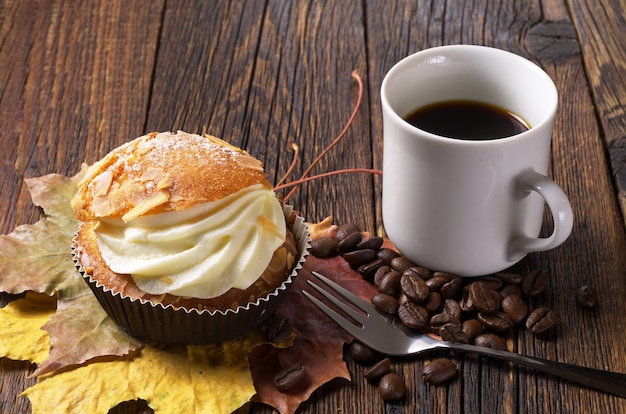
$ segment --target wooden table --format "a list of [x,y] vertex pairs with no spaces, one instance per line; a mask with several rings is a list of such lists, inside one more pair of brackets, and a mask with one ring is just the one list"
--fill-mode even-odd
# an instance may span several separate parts
[[[427,47],[459,43],[481,44],[511,50],[540,64],[555,81],[560,94],[552,154],[551,175],[570,197],[576,217],[573,232],[566,244],[550,252],[530,255],[519,266],[519,271],[540,267],[551,272],[551,288],[544,302],[559,312],[560,320],[553,336],[539,339],[519,332],[511,340],[512,347],[521,353],[597,368],[626,372],[626,246],[624,219],[626,204],[626,6],[619,0],[412,1],[382,0],[308,2],[296,0],[198,1],[158,1],[96,0],[88,2],[9,0],[0,2],[0,208],[2,233],[10,233],[17,224],[36,221],[40,213],[31,203],[22,179],[54,172],[75,175],[83,161],[93,163],[117,145],[149,131],[176,130],[217,135],[245,149],[265,162],[267,174],[275,183],[292,161],[288,141],[297,141],[303,154],[294,177],[343,129],[356,99],[356,85],[350,74],[355,69],[365,81],[364,101],[346,137],[316,168],[316,173],[342,168],[381,168],[382,135],[379,87],[386,71],[400,58]],[[301,409],[301,413],[434,412],[467,413],[626,412],[626,400],[583,388],[497,362],[470,358],[463,361],[460,376],[446,387],[426,386],[421,379],[422,361],[405,360],[398,368],[411,390],[403,403],[385,404],[362,378],[363,369],[349,362],[354,382],[334,381],[320,389]],[[381,232],[380,178],[363,174],[333,176],[306,185],[290,200],[311,222],[332,215],[337,223],[353,222],[372,232]],[[0,413],[28,413],[31,405],[17,394],[35,381],[24,377],[31,365],[0,358]],[[591,313],[575,307],[573,293],[584,283],[593,285],[602,293],[599,308]],[[131,413],[149,411],[143,404],[129,403],[119,410]],[[265,406],[246,407],[255,414],[272,412]],[[2,305],[12,298],[3,294]]]

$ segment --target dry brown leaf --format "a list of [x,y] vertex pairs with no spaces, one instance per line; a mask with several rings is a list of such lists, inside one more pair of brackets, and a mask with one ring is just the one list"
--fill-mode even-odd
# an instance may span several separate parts
[[145,400],[156,414],[207,413],[230,413],[248,402],[255,391],[246,360],[247,351],[265,339],[261,330],[244,337],[224,344],[183,348],[159,349],[147,346],[133,355],[108,361],[96,362],[40,379],[36,385],[26,390],[22,395],[30,399],[34,414],[62,414],[106,413],[121,402],[139,399]]
[[[351,379],[343,357],[343,344],[351,342],[352,337],[336,324],[329,319],[307,299],[302,295],[301,290],[305,287],[311,271],[316,271],[339,283],[356,294],[368,300],[375,292],[375,288],[365,280],[340,257],[321,259],[309,255],[303,268],[282,305],[276,312],[292,320],[297,335],[292,347],[278,349],[270,345],[264,345],[253,349],[249,355],[250,367],[257,391],[253,401],[268,404],[283,414],[294,413],[302,402],[306,401],[315,390],[327,382],[335,378]],[[295,363],[302,363],[305,367],[310,379],[302,388],[283,393],[277,390],[273,382],[273,377],[282,369]]]
[[47,358],[50,348],[48,334],[40,328],[56,310],[56,299],[43,294],[27,293],[24,298],[15,300],[0,310],[0,331],[3,335],[0,344],[0,356],[16,360],[24,360],[39,364]]
[[70,248],[73,236],[79,224],[69,203],[87,167],[83,166],[83,170],[73,177],[53,174],[26,180],[33,202],[44,209],[45,217],[32,225],[20,225],[11,234],[0,236],[0,290],[16,294],[29,291],[58,296],[57,311],[43,327],[48,333],[51,346],[49,358],[40,365],[33,375],[39,375],[68,366],[80,364],[92,358],[108,355],[125,355],[141,346],[141,342],[131,337],[112,322],[104,312],[76,269],[72,260]]
[[49,357],[33,372],[32,376],[39,376],[68,366],[81,364],[94,358],[113,355],[125,355],[141,347],[143,343],[124,332],[105,312],[92,294],[88,294],[69,301],[61,301],[55,314],[50,317],[42,328],[50,334],[51,348]]
[[74,234],[79,226],[70,205],[70,201],[76,190],[76,186],[84,173],[84,169],[74,177],[66,177],[57,173],[26,180],[33,202],[44,209],[46,217],[31,225],[19,225],[10,235],[0,235],[0,291],[17,294],[27,291],[32,291],[52,295],[57,293],[60,299],[70,298],[81,295],[88,289],[85,283],[81,281],[79,275],[73,265],[69,248]]

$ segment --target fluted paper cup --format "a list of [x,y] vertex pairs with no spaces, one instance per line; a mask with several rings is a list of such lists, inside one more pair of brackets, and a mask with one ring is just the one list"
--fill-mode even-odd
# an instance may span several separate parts
[[121,328],[143,341],[172,345],[197,345],[224,342],[246,334],[258,327],[274,313],[284,298],[307,257],[310,244],[310,234],[302,216],[297,215],[292,223],[289,219],[294,213],[292,206],[284,205],[283,210],[295,238],[299,256],[291,273],[278,288],[253,302],[242,305],[234,309],[218,310],[207,310],[189,309],[154,303],[146,299],[134,299],[112,290],[101,284],[83,269],[78,258],[73,253],[74,263],[105,311]]

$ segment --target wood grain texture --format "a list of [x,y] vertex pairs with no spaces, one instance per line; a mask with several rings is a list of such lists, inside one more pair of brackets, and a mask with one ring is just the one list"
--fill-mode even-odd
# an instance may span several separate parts
[[[8,233],[18,224],[36,221],[40,211],[33,207],[23,182],[24,178],[55,172],[72,175],[78,171],[83,161],[94,162],[115,146],[142,131],[146,116],[152,71],[155,63],[156,42],[159,25],[153,25],[153,15],[160,16],[160,2],[152,2],[148,5],[127,5],[123,2],[104,2],[84,3],[20,0],[2,2],[0,9],[0,108],[1,188],[0,207],[3,233]],[[18,395],[27,387],[34,384],[34,379],[25,378],[32,367],[24,363],[0,359],[0,413],[26,413],[30,411],[30,402]],[[5,295],[3,301],[11,299]]]
[[590,0],[570,0],[569,4],[574,13],[572,14],[583,51],[585,67],[601,130],[609,156],[609,160],[618,194],[625,225],[626,223],[626,107],[623,102],[626,91],[626,52],[624,48],[623,33],[626,26],[626,4],[622,1],[616,0],[599,2]]
[[[618,0],[421,1],[379,0],[310,2],[277,0],[130,2],[119,0],[80,3],[49,0],[6,0],[0,3],[0,171],[0,212],[2,232],[10,232],[17,224],[35,221],[41,213],[31,205],[22,178],[55,172],[74,175],[83,161],[91,163],[121,143],[151,130],[179,130],[216,135],[244,148],[263,161],[270,179],[276,183],[291,163],[290,140],[299,144],[302,158],[291,178],[297,178],[343,128],[354,106],[358,89],[350,74],[356,69],[365,85],[363,104],[345,139],[315,168],[312,174],[349,167],[382,168],[382,121],[379,89],[385,73],[402,57],[428,47],[457,43],[481,44],[510,50],[539,63],[555,81],[560,97],[552,148],[551,177],[570,195],[576,224],[568,242],[553,251],[529,256],[514,268],[521,272],[543,267],[551,273],[550,293],[532,304],[552,306],[561,315],[556,332],[540,339],[521,332],[510,338],[509,347],[526,354],[589,366],[626,372],[626,265],[624,221],[618,202],[626,212],[626,196],[617,194],[626,188],[626,117],[622,102],[626,99],[624,5]],[[571,385],[524,369],[468,355],[455,359],[461,368],[458,377],[445,387],[426,386],[421,378],[424,361],[398,360],[394,368],[405,378],[410,392],[404,402],[384,403],[363,377],[363,367],[347,361],[354,381],[331,381],[302,406],[301,413],[460,412],[475,413],[626,412],[626,400]],[[354,222],[370,232],[382,232],[379,177],[346,173],[304,185],[289,201],[312,222],[333,215],[337,223]],[[0,359],[0,413],[27,413],[31,404],[17,395],[30,384],[28,364]],[[598,310],[585,312],[574,305],[574,291],[583,284],[592,284],[604,293]],[[151,413],[146,403],[129,402],[114,409],[116,413]],[[273,410],[259,405],[246,405],[238,413],[269,413]],[[13,297],[0,295],[1,305]]]

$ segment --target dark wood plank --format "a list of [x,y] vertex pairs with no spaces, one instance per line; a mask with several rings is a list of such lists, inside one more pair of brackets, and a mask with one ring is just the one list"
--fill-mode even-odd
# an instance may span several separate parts
[[[292,157],[288,144],[291,138],[301,146],[302,160],[293,176],[297,177],[313,159],[342,129],[352,110],[356,95],[356,86],[351,77],[352,70],[360,68],[361,76],[366,77],[361,8],[358,3],[343,5],[308,4],[300,2],[269,2],[264,9],[259,1],[214,3],[198,2],[189,8],[166,9],[147,130],[180,129],[210,133],[249,150],[252,154],[264,161],[272,180],[276,182],[287,169]],[[327,179],[305,185],[291,201],[309,220],[318,221],[331,214],[343,222],[351,215],[344,207],[357,201],[356,210],[369,212],[358,218],[373,231],[371,217],[374,211],[372,177],[348,176]],[[360,116],[343,142],[322,161],[314,173],[349,167],[371,167],[371,155],[367,99],[366,95]],[[335,201],[332,205],[323,201],[330,198]],[[186,70],[179,68],[182,61]]]
[[[535,265],[549,268],[552,274],[552,294],[543,302],[565,314],[553,338],[548,338],[549,347],[541,346],[541,342],[525,337],[520,337],[520,346],[536,355],[598,368],[607,367],[620,371],[626,371],[626,360],[622,353],[613,352],[607,343],[619,346],[624,340],[623,331],[613,329],[625,323],[623,317],[624,301],[603,300],[596,313],[585,312],[575,306],[573,296],[576,289],[584,284],[591,284],[602,290],[606,296],[624,297],[623,273],[626,266],[624,251],[624,234],[613,194],[610,169],[604,154],[602,135],[598,127],[594,104],[590,97],[590,87],[581,54],[582,50],[558,46],[563,42],[573,42],[572,27],[562,28],[563,23],[569,25],[569,15],[559,2],[546,2],[543,9],[547,27],[557,25],[552,33],[541,27],[534,31],[541,37],[532,41],[541,62],[555,81],[559,90],[561,106],[555,125],[552,174],[570,196],[575,212],[575,228],[570,239],[564,246],[552,252],[535,256]],[[569,385],[562,384],[546,397],[538,395],[535,399],[520,400],[524,404],[555,404],[559,395],[558,406],[570,411],[583,409],[597,411],[614,404],[622,405],[623,400]],[[527,382],[520,382],[521,386],[532,388],[534,382],[529,374]],[[545,389],[544,380],[537,376],[536,389]],[[602,342],[589,340],[589,336],[605,338]]]
[[[28,197],[22,182],[23,178],[54,172],[72,174],[78,171],[83,161],[94,162],[115,146],[143,131],[146,116],[158,26],[150,24],[161,15],[158,1],[151,3],[150,7],[137,6],[135,10],[120,3],[111,2],[99,5],[70,5],[65,2],[35,1],[16,1],[3,3],[0,48],[1,87],[0,112],[1,143],[3,152],[2,175],[7,178],[2,182],[2,211],[16,212],[7,216],[12,220],[3,223],[3,231],[8,232],[19,223],[32,220]],[[152,47],[146,47],[146,40],[151,41]]]
[[[595,367],[612,367],[619,371],[626,371],[626,363],[623,352],[611,352],[616,347],[623,348],[624,332],[613,328],[624,324],[625,301],[610,298],[624,298],[625,240],[612,189],[611,176],[603,151],[602,135],[598,128],[575,29],[566,5],[558,1],[534,2],[465,2],[463,6],[453,7],[447,3],[445,9],[440,2],[370,2],[367,7],[367,31],[385,36],[368,36],[368,48],[372,105],[372,136],[382,136],[377,89],[386,71],[400,58],[427,47],[456,43],[472,43],[503,48],[527,57],[541,65],[556,82],[561,102],[554,133],[552,175],[571,198],[576,217],[573,234],[566,244],[553,251],[529,256],[518,267],[522,272],[538,266],[551,272],[551,294],[533,305],[551,305],[563,316],[554,337],[537,338],[521,333],[513,340],[512,347],[522,353]],[[595,412],[609,406],[623,406],[624,400],[583,389],[516,368],[502,370],[502,364],[466,358],[460,378],[448,387],[449,396],[462,395],[461,404],[466,412],[577,412],[581,406]],[[594,284],[608,296],[593,315],[576,308],[572,296],[581,284]],[[441,400],[420,393],[419,403],[429,411],[436,410]],[[408,380],[418,389],[424,386],[417,376]],[[590,335],[603,338],[602,342],[588,339]],[[378,157],[374,165],[382,165]],[[407,407],[418,402],[410,400]],[[374,154],[383,152],[381,146]]]
[[163,16],[162,29],[159,41],[159,52],[154,71],[154,81],[146,131],[163,131],[180,129],[195,133],[207,133],[220,137],[238,146],[246,144],[243,115],[247,107],[247,100],[264,11],[264,2],[247,1],[241,2],[197,2],[186,2],[183,8],[180,2],[168,3]]
[[602,135],[609,153],[609,158],[623,216],[626,225],[626,109],[623,103],[626,92],[626,52],[624,48],[624,40],[623,29],[626,25],[626,6],[623,1],[616,0],[599,2],[588,0],[569,0],[568,4],[573,12],[572,17],[575,21],[583,52],[583,59],[599,121]]
[[[359,2],[340,3],[294,2],[286,10],[284,1],[275,1],[268,4],[259,51],[259,64],[254,80],[252,111],[265,111],[267,93],[271,96],[270,112],[251,116],[252,125],[267,129],[266,135],[278,140],[280,151],[269,162],[280,176],[291,162],[290,154],[284,152],[290,138],[301,147],[301,160],[292,177],[297,178],[343,129],[353,109],[357,95],[357,85],[350,75],[355,69],[367,83],[367,72],[363,24],[364,12]],[[361,174],[348,174],[327,178],[304,185],[289,202],[300,209],[308,220],[315,222],[332,215],[338,223],[353,221],[369,231],[376,231],[373,225],[374,201],[374,178]],[[372,167],[368,95],[366,90],[361,108],[357,117],[344,138],[313,170],[312,174],[347,168]],[[256,139],[261,142],[268,138],[259,134]],[[268,83],[273,86],[267,89],[259,87]]]
[[[509,345],[520,352],[589,366],[626,372],[623,329],[626,312],[624,277],[626,240],[613,185],[621,185],[624,110],[618,103],[626,94],[623,78],[623,6],[616,0],[601,5],[591,0],[421,2],[381,1],[348,2],[248,1],[126,3],[119,1],[77,4],[62,1],[4,1],[0,6],[0,156],[2,232],[39,217],[23,186],[23,178],[53,172],[74,174],[82,161],[93,162],[120,143],[151,130],[182,129],[191,132],[214,134],[245,148],[265,162],[266,170],[276,182],[290,164],[289,139],[301,145],[302,159],[292,177],[297,177],[323,148],[342,130],[356,100],[356,85],[350,74],[355,68],[366,83],[363,105],[348,135],[313,172],[352,167],[382,167],[382,135],[379,88],[385,72],[402,57],[426,47],[452,43],[476,43],[508,49],[538,62],[554,78],[562,98],[554,134],[552,175],[571,197],[577,220],[570,241],[554,251],[530,256],[518,268],[521,272],[539,266],[552,272],[551,293],[535,303],[553,306],[562,316],[555,335],[538,339],[520,332]],[[334,381],[320,389],[302,408],[302,413],[371,412],[626,412],[625,401],[516,368],[470,356],[458,360],[462,368],[458,378],[445,387],[426,386],[421,379],[423,361],[404,360],[396,365],[410,388],[405,402],[383,404],[374,388],[362,379],[363,369],[348,361],[354,382]],[[332,214],[338,223],[353,222],[374,233],[382,229],[379,178],[352,173],[307,184],[289,201],[313,222]],[[29,412],[29,402],[17,394],[34,381],[23,379],[30,365],[0,358],[0,412],[7,413]],[[604,294],[599,309],[593,312],[579,310],[573,303],[573,291],[582,284],[594,284]],[[116,412],[151,412],[142,402],[121,405]],[[247,405],[240,412],[268,413],[273,411],[260,405]],[[605,156],[605,147],[613,157],[612,170]],[[1,295],[2,304],[12,298]]]
[[[113,147],[142,132],[146,119],[152,71],[154,64],[162,1],[143,4],[120,1],[79,3],[58,1],[4,1],[0,7],[0,138],[1,158],[0,205],[2,233],[8,233],[18,224],[35,221],[40,213],[32,204],[23,183],[23,178],[52,173],[75,174],[83,161],[92,162],[100,158]],[[30,402],[18,395],[35,381],[25,377],[32,367],[27,364],[1,358],[0,363],[0,413],[23,413],[30,412]],[[2,294],[3,304],[12,297]]]

